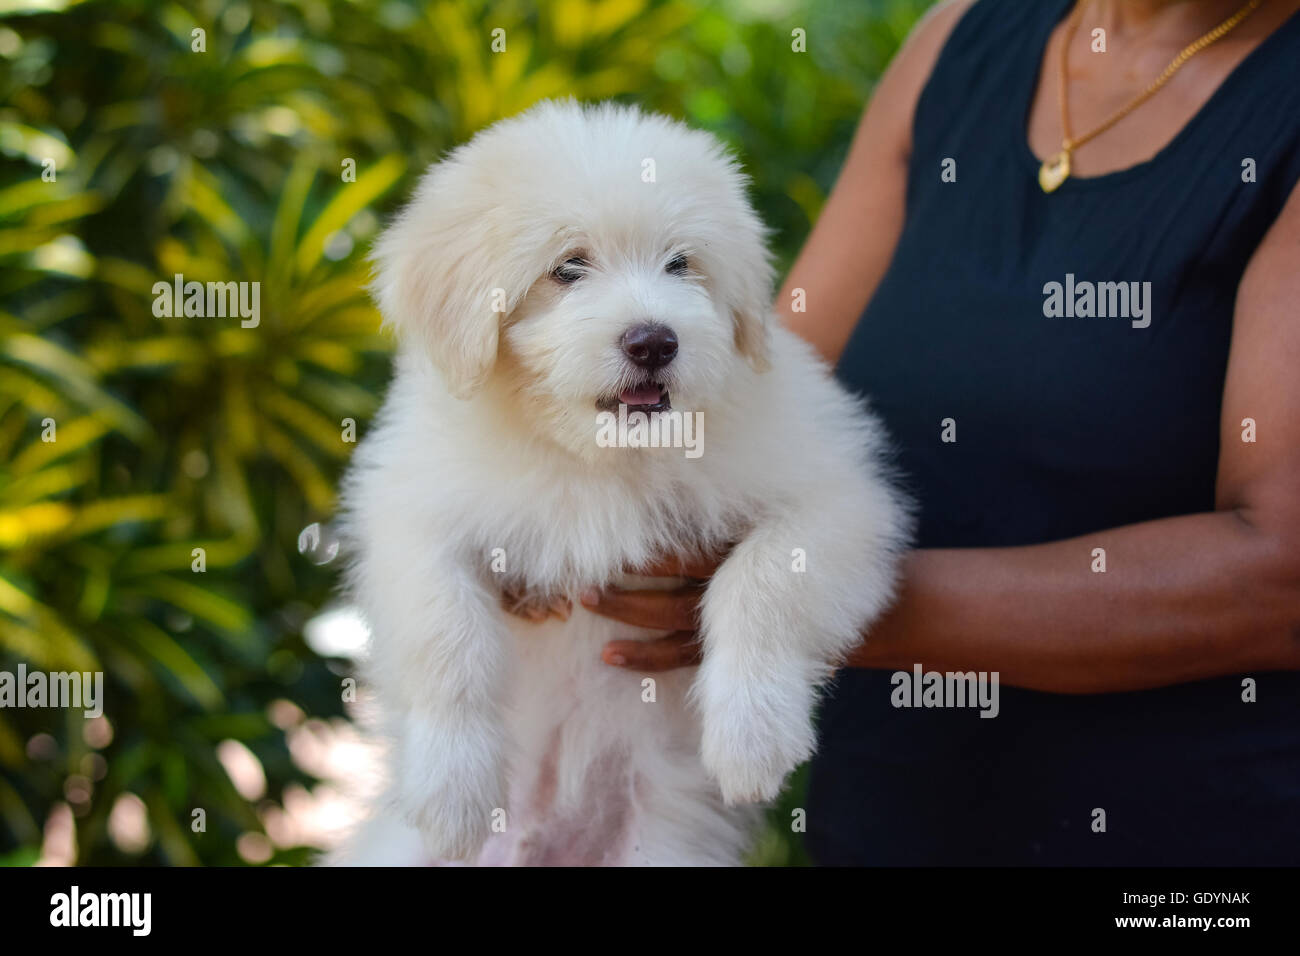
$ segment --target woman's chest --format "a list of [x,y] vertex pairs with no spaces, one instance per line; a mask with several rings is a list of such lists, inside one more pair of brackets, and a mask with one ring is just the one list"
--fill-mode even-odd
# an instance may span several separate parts
[[840,359],[839,374],[849,385],[869,395],[900,449],[900,462],[922,501],[922,538],[938,536],[928,544],[1027,543],[1211,506],[1218,447],[1220,405],[1231,332],[1232,295],[1191,275],[1144,270],[1077,255],[993,275],[979,265],[977,253],[940,264],[903,246]]

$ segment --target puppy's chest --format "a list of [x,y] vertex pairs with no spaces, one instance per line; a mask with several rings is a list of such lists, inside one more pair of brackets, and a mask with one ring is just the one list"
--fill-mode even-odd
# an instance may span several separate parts
[[514,591],[538,597],[567,595],[571,597],[587,588],[618,584],[623,571],[662,557],[693,554],[716,549],[738,538],[745,521],[722,501],[713,501],[681,489],[656,497],[613,494],[609,489],[576,488],[558,492],[552,488],[519,505],[519,511],[494,510],[482,533],[482,544],[496,559],[493,569],[500,581]]

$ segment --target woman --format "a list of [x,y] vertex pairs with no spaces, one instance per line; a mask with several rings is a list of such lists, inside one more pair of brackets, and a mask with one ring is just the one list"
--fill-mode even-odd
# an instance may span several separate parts
[[[864,116],[837,186],[782,292],[785,320],[819,349],[847,383],[869,395],[899,444],[901,468],[920,504],[920,536],[895,610],[873,629],[825,704],[808,800],[808,846],[818,864],[1268,864],[1300,862],[1300,254],[1300,2],[1286,0],[961,1],[932,10],[896,58]],[[996,719],[969,709],[893,707],[893,672],[923,670],[997,673],[1001,692]],[[641,626],[675,628],[693,620],[696,591],[604,593],[589,608]],[[687,629],[659,642],[611,644],[606,662],[649,671],[693,663],[696,650]],[[789,311],[795,289],[805,290],[807,312]]]

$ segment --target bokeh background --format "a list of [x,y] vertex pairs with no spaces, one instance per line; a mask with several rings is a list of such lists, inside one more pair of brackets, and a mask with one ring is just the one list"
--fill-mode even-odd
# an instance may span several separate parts
[[[730,142],[748,169],[781,266],[789,266],[824,201],[874,83],[929,0],[732,0],[557,0],[545,3],[394,0],[184,0],[173,2],[0,1],[0,670],[104,671],[105,715],[88,721],[79,710],[0,709],[0,864],[306,864],[348,816],[347,775],[364,775],[364,756],[344,700],[355,626],[334,603],[339,560],[328,535],[336,480],[353,446],[340,438],[347,418],[362,437],[387,379],[389,343],[365,294],[367,244],[425,166],[485,125],[551,96],[626,100],[681,118]],[[261,323],[251,330],[228,318],[155,318],[152,286],[179,273],[188,280],[261,282]],[[803,790],[801,779],[774,813],[753,862],[786,866],[806,860],[789,822]],[[806,53],[792,51],[793,30],[806,31]],[[505,29],[506,51],[490,50],[495,28]]]

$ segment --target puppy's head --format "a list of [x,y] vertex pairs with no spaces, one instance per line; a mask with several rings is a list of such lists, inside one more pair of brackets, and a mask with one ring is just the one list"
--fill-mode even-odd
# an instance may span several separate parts
[[762,370],[767,358],[771,272],[760,222],[745,197],[745,178],[717,141],[668,119],[609,104],[591,107],[551,102],[490,127],[427,172],[411,201],[376,243],[376,293],[386,321],[395,327],[404,348],[425,350],[454,394],[466,398],[487,387],[509,400],[513,414],[576,450],[593,443],[595,413],[627,405],[631,411],[702,410],[726,396],[743,362]]

